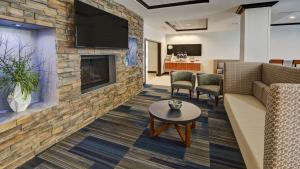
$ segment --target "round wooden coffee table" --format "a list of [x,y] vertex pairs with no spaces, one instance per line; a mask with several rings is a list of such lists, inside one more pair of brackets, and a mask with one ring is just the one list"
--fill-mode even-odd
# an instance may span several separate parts
[[[154,103],[150,105],[149,109],[150,119],[150,136],[157,136],[162,132],[166,130],[172,125],[174,125],[179,135],[181,140],[185,145],[187,147],[191,146],[190,145],[190,136],[191,128],[195,128],[196,126],[196,119],[200,118],[201,113],[201,109],[193,104],[186,102],[182,102],[182,106],[180,110],[172,110],[169,108],[168,101],[170,100],[162,100],[164,101],[159,101]],[[154,124],[154,119],[161,121],[162,123],[159,128],[155,129]],[[185,128],[185,135],[182,134],[181,128],[182,124]]]

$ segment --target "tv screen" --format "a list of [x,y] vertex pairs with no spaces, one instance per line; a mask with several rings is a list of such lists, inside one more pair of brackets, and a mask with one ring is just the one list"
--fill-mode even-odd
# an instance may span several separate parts
[[104,11],[86,4],[77,0],[75,2],[75,11],[76,34],[76,47],[84,47],[107,48],[128,48],[128,21],[122,18],[116,16]]

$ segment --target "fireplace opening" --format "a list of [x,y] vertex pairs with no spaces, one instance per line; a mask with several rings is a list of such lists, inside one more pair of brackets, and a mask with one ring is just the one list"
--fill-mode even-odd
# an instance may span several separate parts
[[106,55],[95,56],[89,55],[83,55],[85,56],[81,56],[81,89],[82,93],[85,93],[96,89],[113,83],[115,82],[115,58],[114,56]]

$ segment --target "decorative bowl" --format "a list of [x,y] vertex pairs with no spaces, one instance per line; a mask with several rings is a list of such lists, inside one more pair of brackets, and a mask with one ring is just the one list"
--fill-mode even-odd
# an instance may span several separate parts
[[168,104],[170,108],[170,109],[175,110],[179,110],[182,106],[182,101],[173,99],[174,100],[170,100],[169,99]]

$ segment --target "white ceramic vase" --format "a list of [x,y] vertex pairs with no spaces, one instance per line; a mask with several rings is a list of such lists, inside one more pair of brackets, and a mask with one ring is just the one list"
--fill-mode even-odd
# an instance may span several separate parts
[[21,87],[19,83],[17,83],[14,89],[9,94],[7,98],[7,100],[11,108],[14,112],[21,112],[26,110],[29,105],[31,101],[31,95],[28,95],[26,98],[24,94],[22,94]]

